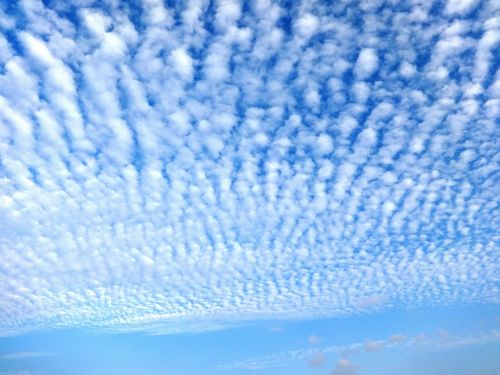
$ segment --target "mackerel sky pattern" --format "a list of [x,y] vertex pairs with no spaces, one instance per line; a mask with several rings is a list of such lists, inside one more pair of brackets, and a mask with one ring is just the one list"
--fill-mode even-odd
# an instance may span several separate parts
[[0,335],[59,327],[177,331],[207,329],[248,319],[331,316],[402,306],[445,305],[455,303],[499,302],[499,212],[500,8],[499,1],[245,1],[50,1],[23,0],[18,2],[0,1]]

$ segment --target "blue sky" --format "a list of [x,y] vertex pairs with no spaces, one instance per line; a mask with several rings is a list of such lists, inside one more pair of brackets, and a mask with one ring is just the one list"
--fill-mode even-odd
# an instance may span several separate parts
[[147,335],[135,333],[116,333],[69,329],[13,336],[0,340],[2,374],[117,374],[180,374],[193,375],[201,373],[228,375],[239,374],[269,375],[276,374],[308,375],[327,374],[415,375],[419,374],[496,375],[500,369],[498,358],[500,334],[497,306],[483,305],[396,310],[326,319],[302,320],[278,320],[254,321],[230,329],[192,333],[161,335]]
[[141,373],[153,374],[226,373],[319,373],[336,375],[406,373],[497,373],[500,365],[492,353],[499,352],[500,253],[499,242],[500,4],[496,0],[400,1],[272,1],[198,0],[184,1],[0,0],[0,374],[81,374],[83,366],[94,366],[90,374]]

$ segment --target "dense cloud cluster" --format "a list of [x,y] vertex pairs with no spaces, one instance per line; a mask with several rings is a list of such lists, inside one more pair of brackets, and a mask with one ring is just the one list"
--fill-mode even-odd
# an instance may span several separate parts
[[168,5],[162,1],[23,0],[0,2],[0,335],[35,329],[76,326],[132,329],[150,324],[177,329],[219,320],[234,321],[264,317],[307,317],[351,313],[380,307],[499,301],[498,281],[500,276],[498,187],[500,86],[500,5],[496,0],[402,1],[273,1],[192,0]]

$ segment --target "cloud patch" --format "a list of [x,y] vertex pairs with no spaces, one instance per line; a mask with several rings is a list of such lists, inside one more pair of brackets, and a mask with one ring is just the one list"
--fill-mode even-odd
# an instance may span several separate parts
[[346,358],[342,358],[337,361],[337,362],[332,372],[331,371],[331,375],[354,375],[358,374],[359,371],[357,366],[350,361],[350,360]]
[[29,358],[48,357],[56,355],[53,353],[36,351],[32,351],[30,352],[20,352],[5,354],[0,355],[0,360],[20,360]]
[[370,352],[375,352],[381,350],[385,345],[384,341],[376,340],[370,340],[365,342],[365,346],[364,347],[365,351]]
[[315,368],[323,366],[323,364],[326,362],[326,358],[325,354],[321,352],[318,352],[314,354],[309,361],[309,364],[310,366]]

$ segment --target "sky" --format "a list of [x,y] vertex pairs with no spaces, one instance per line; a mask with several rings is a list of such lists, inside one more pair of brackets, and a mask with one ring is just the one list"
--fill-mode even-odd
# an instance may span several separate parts
[[293,374],[360,375],[416,374],[489,375],[500,374],[500,69],[500,2],[493,0],[248,1],[226,0],[67,0],[0,0],[0,375],[72,374]]

